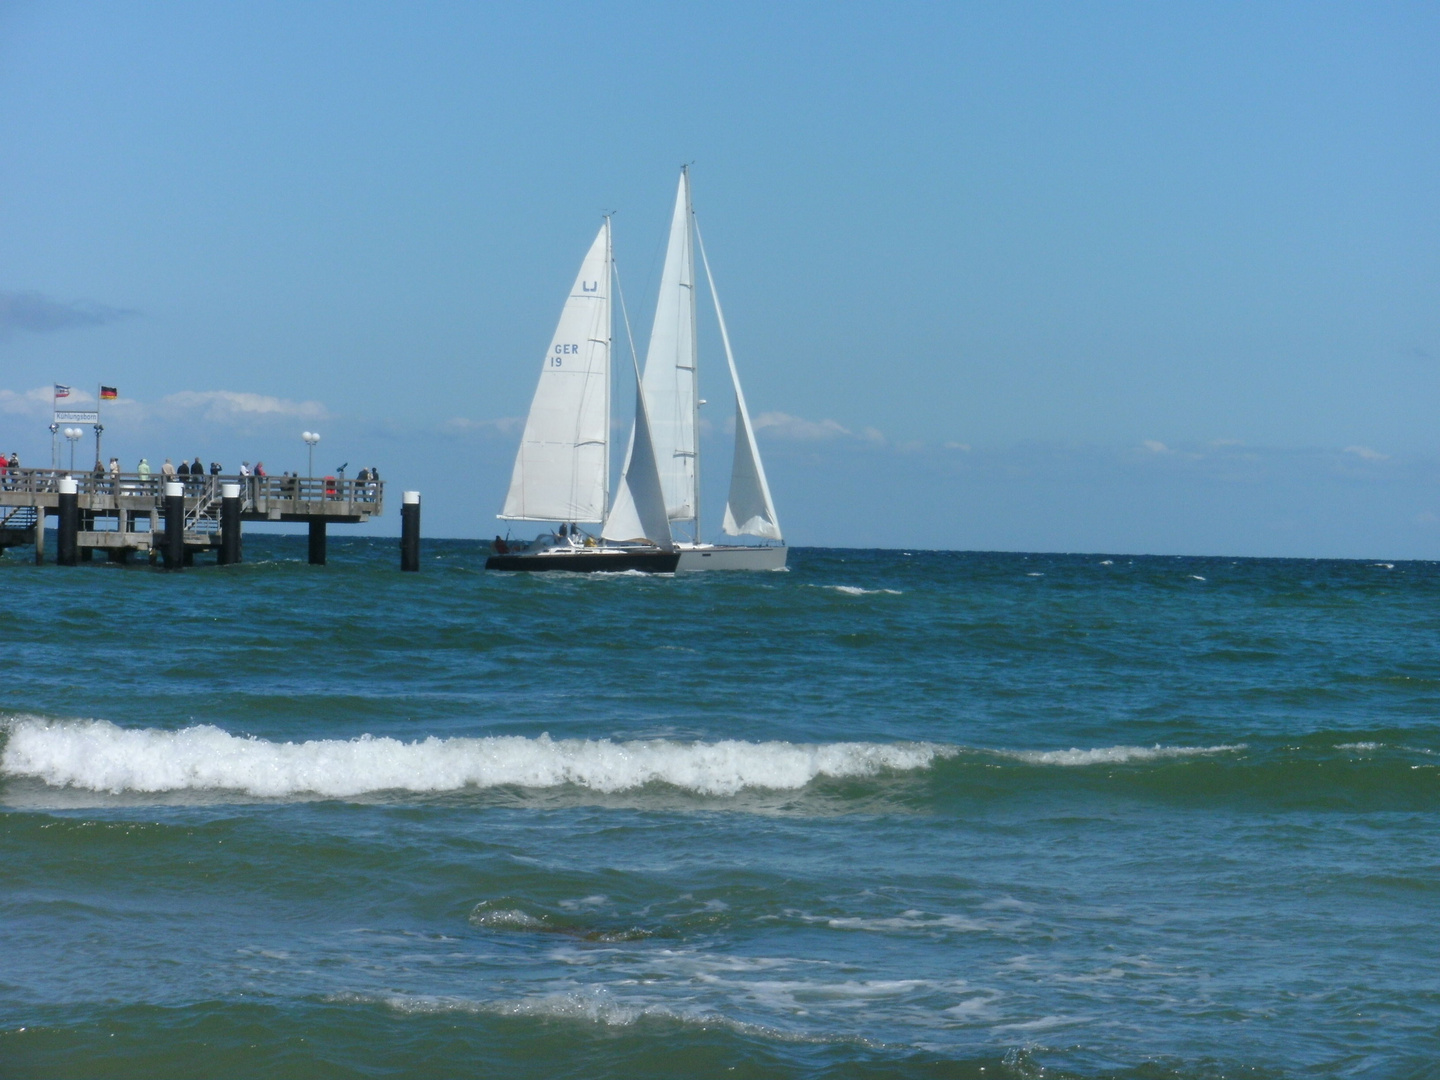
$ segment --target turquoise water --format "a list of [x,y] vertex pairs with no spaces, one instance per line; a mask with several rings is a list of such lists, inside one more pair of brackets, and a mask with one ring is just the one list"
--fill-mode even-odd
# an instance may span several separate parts
[[304,538],[248,536],[245,565],[165,574],[138,567],[34,568],[14,552],[0,561],[5,677],[0,704],[0,1075],[28,1076],[1121,1077],[1433,1077],[1440,1054],[1440,565],[796,549],[789,573],[652,578],[487,575],[482,544],[428,541],[422,574],[400,575],[395,542],[332,538],[329,567],[305,566]]

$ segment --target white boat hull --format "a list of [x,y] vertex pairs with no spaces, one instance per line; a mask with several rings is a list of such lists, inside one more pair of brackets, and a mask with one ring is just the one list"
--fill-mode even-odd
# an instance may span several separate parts
[[773,571],[785,569],[788,552],[787,546],[763,546],[681,545],[678,572],[729,570],[734,571]]

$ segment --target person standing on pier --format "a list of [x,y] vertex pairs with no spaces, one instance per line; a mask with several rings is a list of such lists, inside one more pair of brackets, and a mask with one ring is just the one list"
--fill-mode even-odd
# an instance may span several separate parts
[[176,470],[170,458],[167,457],[164,461],[161,470],[162,477],[167,480],[173,479],[176,475]]

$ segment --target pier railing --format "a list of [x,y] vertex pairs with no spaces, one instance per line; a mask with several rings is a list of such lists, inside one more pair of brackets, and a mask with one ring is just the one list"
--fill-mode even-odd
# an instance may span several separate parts
[[9,494],[12,498],[0,500],[14,505],[15,496],[33,495],[48,503],[44,496],[57,497],[60,477],[74,477],[80,497],[92,499],[119,498],[160,499],[166,479],[184,483],[186,499],[195,499],[209,510],[219,505],[222,483],[239,483],[245,514],[299,514],[321,516],[378,516],[383,510],[384,481],[325,477],[212,475],[167,477],[161,474],[70,472],[65,470],[17,468],[0,473],[0,496]]

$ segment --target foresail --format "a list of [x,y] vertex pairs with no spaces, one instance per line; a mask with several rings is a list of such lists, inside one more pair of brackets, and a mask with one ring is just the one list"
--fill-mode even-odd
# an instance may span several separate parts
[[731,483],[722,525],[723,531],[728,535],[750,535],[779,541],[783,539],[776,517],[752,428],[740,389],[737,376],[735,380],[737,403],[735,419],[735,444]]
[[730,488],[722,524],[723,531],[728,535],[750,535],[778,541],[783,540],[746,404],[721,307],[697,222],[695,229],[732,381],[736,402],[735,427],[735,445]]
[[563,310],[544,362],[513,469],[501,519],[594,523],[604,519],[608,492],[609,389],[610,385],[610,239],[608,218],[587,254]]
[[647,540],[668,551],[674,549],[643,391],[637,382],[635,422],[626,466],[614,504],[602,530],[602,539],[613,542]]
[[694,258],[690,229],[690,205],[687,171],[682,171],[674,209],[655,316],[648,347],[643,379],[648,415],[659,473],[669,520],[689,520],[696,517],[697,452],[696,411],[696,343]]

